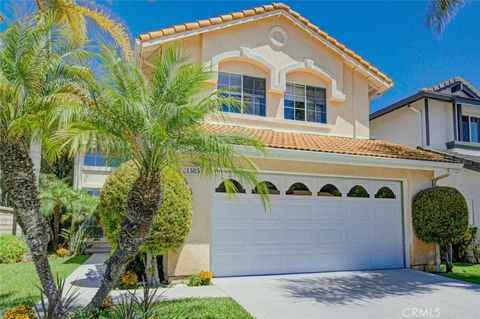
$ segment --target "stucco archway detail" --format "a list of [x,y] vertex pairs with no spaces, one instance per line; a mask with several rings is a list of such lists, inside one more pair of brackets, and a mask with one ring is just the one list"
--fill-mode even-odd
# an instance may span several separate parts
[[310,59],[305,59],[304,62],[300,62],[294,63],[283,68],[279,72],[279,83],[281,90],[286,91],[286,77],[288,73],[297,70],[307,69],[312,72],[316,74],[330,82],[329,88],[330,90],[330,95],[329,102],[343,102],[345,99],[345,94],[338,90],[337,81],[335,75],[328,70],[322,67],[315,65],[314,61]]
[[275,91],[282,90],[282,93],[286,88],[281,89],[278,82],[276,75],[278,74],[279,70],[272,64],[266,59],[259,55],[255,53],[250,49],[245,47],[241,47],[240,50],[234,50],[221,53],[212,57],[211,62],[211,68],[213,72],[218,72],[220,61],[237,58],[245,58],[264,68],[268,71],[270,79],[270,89]]

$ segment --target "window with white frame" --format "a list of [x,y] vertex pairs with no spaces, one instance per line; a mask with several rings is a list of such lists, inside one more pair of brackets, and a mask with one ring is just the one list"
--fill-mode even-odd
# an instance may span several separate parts
[[322,123],[327,123],[326,112],[326,90],[322,88],[292,83],[287,83],[286,88],[286,92],[284,100],[284,119],[313,122]]
[[222,94],[229,97],[238,98],[241,102],[240,107],[228,105],[223,105],[223,111],[228,112],[249,114],[261,116],[265,116],[266,112],[266,96],[265,92],[266,84],[266,79],[224,72],[218,72],[218,89],[226,89]]
[[124,162],[126,160],[109,160],[98,152],[87,151],[87,152],[84,157],[84,165],[86,166],[107,167],[115,167]]
[[480,143],[480,118],[465,115],[463,116],[462,117],[462,141],[467,142],[469,142]]

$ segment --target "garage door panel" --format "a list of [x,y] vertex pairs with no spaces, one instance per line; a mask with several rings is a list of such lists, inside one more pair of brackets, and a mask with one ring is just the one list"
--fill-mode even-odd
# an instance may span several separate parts
[[[216,276],[269,274],[364,269],[397,268],[404,267],[404,251],[400,183],[362,180],[353,180],[328,178],[328,182],[342,188],[343,197],[322,197],[316,196],[317,189],[312,188],[312,196],[301,196],[285,195],[285,188],[297,181],[303,182],[301,177],[283,176],[275,176],[281,195],[272,196],[272,211],[266,213],[260,204],[257,196],[249,194],[241,194],[233,200],[219,194],[214,195],[212,209],[212,239],[211,250],[212,270]],[[357,184],[365,187],[370,192],[371,198],[347,198],[345,190]],[[388,185],[396,193],[397,199],[374,199],[375,191],[383,184]],[[320,188],[324,185],[324,181],[313,178],[304,184]],[[266,174],[264,180],[274,180]]]

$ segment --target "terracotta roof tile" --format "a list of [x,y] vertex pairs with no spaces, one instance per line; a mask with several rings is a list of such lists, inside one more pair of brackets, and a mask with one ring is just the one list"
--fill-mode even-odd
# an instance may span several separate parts
[[307,18],[303,17],[297,12],[293,10],[287,5],[283,3],[273,3],[269,5],[264,5],[245,10],[198,21],[184,24],[184,27],[176,26],[162,29],[139,35],[139,39],[142,41],[146,41],[194,29],[201,27],[206,27],[223,23],[234,20],[261,14],[276,10],[282,10],[296,18],[304,27],[309,29],[321,36],[341,51],[345,53],[366,67],[383,80],[390,84],[393,83],[392,79],[380,71],[376,68],[370,68],[371,64],[352,51],[325,32],[321,30],[310,22]]
[[268,129],[251,128],[224,124],[216,124],[208,123],[203,125],[208,131],[219,133],[232,133],[243,134],[258,139],[268,147],[273,148],[277,148],[319,152],[380,157],[412,160],[416,160],[454,163],[459,161],[447,155],[422,149],[414,148],[381,140],[348,138],[332,136],[292,132],[280,131]]

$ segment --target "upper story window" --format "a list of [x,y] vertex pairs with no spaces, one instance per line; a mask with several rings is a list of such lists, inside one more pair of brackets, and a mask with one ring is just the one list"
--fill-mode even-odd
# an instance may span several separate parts
[[223,94],[230,97],[238,98],[241,102],[241,108],[225,105],[223,107],[223,111],[228,112],[251,114],[261,116],[265,116],[266,112],[266,99],[265,95],[266,81],[265,79],[230,73],[224,72],[218,72],[218,89],[227,88],[227,90]]
[[473,117],[467,116],[462,116],[462,141],[466,142],[470,142],[479,143],[480,141],[480,118]]
[[291,83],[287,83],[286,87],[287,89],[284,100],[284,118],[293,120],[314,122],[321,123],[326,123],[326,89],[315,87]]
[[115,167],[123,161],[114,160],[108,161],[106,157],[102,155],[98,152],[93,152],[89,151],[85,154],[84,159],[84,165],[86,166],[107,167]]

